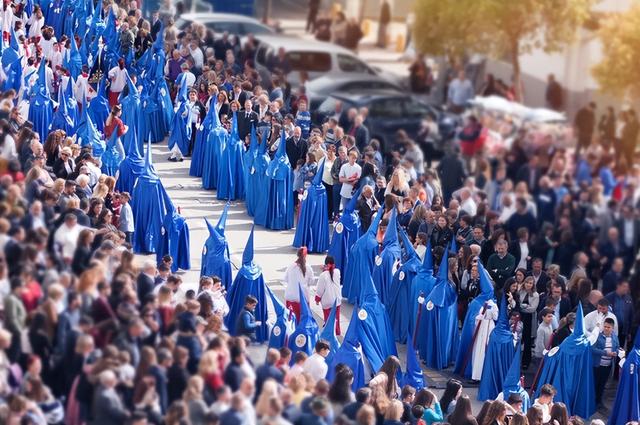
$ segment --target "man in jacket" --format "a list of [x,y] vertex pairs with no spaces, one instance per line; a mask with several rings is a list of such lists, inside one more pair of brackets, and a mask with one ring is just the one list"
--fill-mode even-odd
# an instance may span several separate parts
[[501,239],[496,243],[496,252],[489,257],[486,268],[496,284],[496,290],[500,290],[504,287],[505,280],[512,276],[515,269],[515,257],[507,252],[508,244],[505,240]]
[[587,149],[591,143],[595,126],[596,114],[596,105],[594,102],[590,102],[589,104],[581,108],[577,113],[574,120],[574,125],[576,129],[577,139],[578,142],[575,155],[578,156],[581,149]]
[[239,315],[235,322],[236,330],[236,334],[239,336],[245,336],[251,339],[251,341],[256,341],[256,330],[261,324],[261,322],[255,320],[254,312],[258,302],[256,298],[248,294],[245,299],[245,305],[243,310]]
[[356,209],[360,218],[361,222],[361,227],[364,231],[368,230],[372,220],[372,217],[379,207],[379,205],[377,201],[373,195],[373,189],[370,185],[365,185],[362,190],[361,196],[358,200],[356,205]]
[[630,335],[634,312],[633,300],[630,294],[630,290],[629,281],[623,280],[617,283],[615,291],[610,293],[605,296],[605,299],[609,301],[612,311],[618,321],[618,337],[620,345],[624,348],[627,340],[627,336]]
[[271,348],[267,351],[265,363],[256,369],[256,391],[255,398],[257,399],[260,395],[264,382],[268,379],[272,379],[281,384],[283,383],[284,375],[282,371],[276,365],[280,359],[280,353],[277,349]]
[[100,385],[97,389],[93,401],[93,420],[89,423],[92,425],[121,425],[129,417],[129,413],[123,403],[115,389],[118,382],[115,373],[111,370],[105,370],[99,376]]
[[21,296],[23,289],[23,280],[19,277],[15,276],[10,279],[10,283],[11,293],[5,298],[4,305],[4,316],[5,314],[4,326],[12,335],[10,348],[7,353],[10,361],[15,362],[19,360],[21,352],[21,336],[26,328],[26,311]]
[[[252,126],[257,125],[259,120],[258,115],[253,109],[253,102],[249,99],[244,100],[244,110],[239,111],[237,115],[238,117],[238,133],[240,140],[244,143],[246,138],[250,133]],[[292,163],[292,167],[293,165],[296,163]]]
[[595,400],[598,407],[602,407],[602,396],[613,365],[615,361],[619,347],[619,342],[617,336],[613,333],[614,325],[614,320],[607,317],[604,321],[602,330],[598,336],[596,341],[591,348],[593,368],[594,378]]

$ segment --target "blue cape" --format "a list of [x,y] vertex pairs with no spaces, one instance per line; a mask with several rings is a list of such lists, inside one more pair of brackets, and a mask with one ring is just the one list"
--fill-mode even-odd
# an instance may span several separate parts
[[10,42],[10,46],[4,48],[0,61],[3,69],[9,68],[16,60],[20,59],[19,51],[19,47],[17,43],[17,38],[15,34],[13,24],[10,27],[10,36],[9,38]]
[[253,167],[255,159],[258,153],[258,141],[256,133],[256,129],[254,125],[252,125],[250,131],[250,142],[249,149],[243,153],[243,174],[244,184],[246,188],[246,194],[245,205],[247,210],[247,214],[251,217],[254,217],[256,206],[256,195],[261,191],[261,187],[250,186],[250,177],[255,171]]
[[478,400],[482,401],[495,399],[502,388],[509,369],[512,363],[515,352],[514,341],[514,336],[511,331],[507,312],[506,297],[503,297],[501,301],[497,323],[490,336],[486,351],[478,395]]
[[640,356],[640,331],[637,331],[633,347],[627,354],[624,364],[621,368],[616,397],[611,409],[611,415],[608,423],[612,425],[624,425],[628,422],[640,420],[640,382],[639,378]]
[[267,171],[269,176],[269,182],[266,220],[265,227],[274,230],[286,230],[293,227],[293,178],[291,168],[286,151],[286,139],[283,127],[282,134],[280,138],[280,143],[273,159],[270,163]]
[[254,263],[253,258],[253,245],[254,229],[252,227],[243,255],[243,263],[236,276],[227,294],[227,302],[229,306],[229,313],[225,318],[224,322],[229,330],[231,335],[236,336],[235,324],[238,317],[244,307],[246,295],[252,295],[258,300],[258,304],[254,313],[257,321],[263,322],[256,330],[256,340],[261,343],[267,341],[269,337],[267,322],[268,318],[266,287],[261,267]]
[[421,336],[420,340],[424,340],[424,344],[419,345],[423,350],[420,354],[428,367],[439,370],[447,368],[454,360],[458,345],[457,310],[457,296],[454,288],[448,277],[448,262],[447,247],[442,258],[435,285],[425,300],[424,309],[422,313],[425,317],[425,327],[420,329],[419,334]]
[[375,259],[375,264],[372,271],[372,276],[376,289],[383,304],[389,306],[389,290],[401,256],[401,249],[398,240],[397,210],[393,207],[382,244],[382,251]]
[[212,128],[207,137],[205,142],[203,155],[204,159],[202,177],[202,182],[203,188],[208,190],[215,189],[217,185],[219,169],[219,165],[221,160],[222,151],[227,142],[228,134],[221,124],[217,113],[215,113],[215,107],[217,103],[217,98],[214,98],[213,104],[209,107],[214,111]]
[[[3,90],[14,89],[19,94],[22,84],[23,75],[22,62],[22,56],[13,61],[6,70],[7,75],[7,79],[4,83]],[[28,75],[26,79],[30,78]]]
[[159,240],[156,249],[156,259],[158,264],[162,264],[162,259],[164,255],[169,254],[173,260],[170,272],[175,273],[178,269],[187,270],[191,269],[190,258],[189,231],[188,225],[185,218],[180,215],[173,207],[167,213],[164,219]]
[[522,402],[522,407],[521,412],[525,414],[531,405],[531,401],[528,392],[524,390],[521,384],[521,344],[517,344],[516,351],[513,360],[505,378],[502,388],[503,399],[506,401],[512,393],[520,395]]
[[214,121],[213,117],[216,113],[214,108],[210,108],[202,122],[197,128],[194,144],[189,172],[189,175],[195,177],[202,177],[203,168],[205,159],[204,156],[204,151],[205,143]]
[[[431,244],[428,240],[424,257],[421,265],[413,281],[411,289],[411,300],[410,309],[411,313],[410,317],[415,318],[417,323],[418,313],[421,307],[418,302],[419,296],[424,300],[431,292],[436,283],[436,279],[433,273],[433,261]],[[421,314],[418,326],[418,332],[423,331],[426,327],[426,315]],[[416,345],[420,353],[426,352],[426,347],[424,339],[417,339]],[[413,335],[415,325],[411,320],[409,324],[411,331]]]
[[575,415],[588,419],[595,411],[595,400],[592,365],[591,345],[584,329],[582,304],[578,302],[578,308],[573,333],[563,341],[559,347],[550,350],[543,359],[544,363],[540,376],[536,395],[538,395],[540,387],[544,384],[548,383],[554,386],[557,391],[554,402],[564,402],[570,415]]
[[329,229],[326,211],[327,211],[327,196],[326,189],[322,182],[322,177],[324,165],[324,158],[317,168],[317,171],[309,187],[305,190],[301,204],[299,217],[293,242],[293,246],[297,248],[306,246],[309,252],[314,253],[322,253],[326,252],[329,246]]
[[[65,101],[62,86],[61,84],[58,91],[58,106],[53,116],[53,119],[51,123],[51,129],[61,130],[65,131],[65,133],[71,137],[75,134],[75,123],[70,115],[67,110],[67,102]],[[70,85],[71,81],[67,84]]]
[[120,103],[122,107],[122,120],[124,125],[128,126],[128,130],[123,137],[123,144],[126,150],[130,149],[130,144],[137,140],[138,145],[142,150],[142,146],[145,140],[148,140],[148,134],[142,134],[140,123],[141,112],[140,95],[136,87],[127,72],[127,82],[128,92],[126,96],[120,95]]
[[151,162],[151,147],[149,143],[146,155],[144,168],[141,174],[138,178],[132,193],[132,208],[134,216],[135,227],[132,244],[135,253],[155,253],[160,239],[165,216],[168,210],[172,207],[171,202]]
[[332,361],[329,365],[327,376],[327,380],[332,381],[335,373],[335,367],[339,364],[343,364],[347,366],[352,370],[354,377],[351,387],[354,392],[365,385],[365,379],[364,362],[361,345],[359,341],[360,327],[360,320],[358,317],[358,309],[356,306],[353,311],[351,319],[343,341],[339,348],[333,357]]
[[421,266],[420,260],[409,240],[405,231],[401,229],[400,231],[401,237],[405,251],[405,257],[402,264],[398,270],[394,275],[390,288],[388,299],[387,308],[392,326],[395,340],[400,343],[406,343],[409,336],[412,335],[412,331],[415,326],[416,315],[407,314],[407,312],[414,312],[418,303],[417,297],[413,297],[413,288],[412,284]]
[[105,174],[115,177],[124,158],[124,150],[120,139],[117,135],[117,131],[114,131],[106,146],[106,148],[101,158],[101,171]]
[[460,346],[457,354],[454,372],[459,375],[461,375],[467,379],[470,379],[472,374],[472,364],[470,352],[473,349],[472,344],[474,334],[476,327],[476,317],[482,310],[485,303],[494,299],[494,291],[490,276],[479,260],[478,265],[478,270],[480,278],[480,294],[470,302],[463,324],[461,335]]
[[157,95],[157,84],[152,82],[145,78],[142,80],[143,86],[143,90],[141,94],[140,133],[153,143],[157,143],[163,141],[168,130],[163,119],[163,111],[164,107]]
[[343,283],[342,294],[350,303],[354,304],[358,300],[363,289],[363,283],[371,280],[371,274],[375,263],[375,259],[379,251],[378,244],[376,237],[377,229],[383,213],[383,208],[380,208],[366,233],[357,240],[353,245],[349,253],[348,259],[349,265],[344,273],[345,277]]
[[98,82],[97,94],[90,102],[88,108],[88,113],[99,132],[104,132],[104,125],[108,117],[110,110],[106,93],[106,89],[105,76]]
[[319,327],[309,308],[308,301],[305,297],[301,287],[299,285],[299,293],[301,309],[301,317],[294,331],[289,338],[288,346],[292,352],[292,362],[296,353],[301,351],[309,355],[313,354],[315,345],[319,339]]
[[403,381],[402,385],[409,385],[418,390],[419,390],[425,387],[424,375],[418,358],[417,351],[411,342],[407,346],[406,372],[403,377]]
[[391,326],[386,309],[380,301],[370,276],[367,282],[363,282],[363,287],[359,299],[359,305],[353,308],[358,311],[358,318],[360,322],[359,329],[359,341],[361,342],[364,355],[370,364],[373,371],[378,371],[388,356],[397,355],[396,347]]
[[340,317],[336,317],[337,307],[337,301],[334,301],[334,304],[332,308],[329,316],[320,335],[320,339],[325,341],[329,343],[330,347],[330,351],[329,355],[324,359],[328,365],[332,364],[333,357],[337,351],[340,347],[340,344],[337,338],[336,333],[336,321],[340,321]]
[[[104,153],[106,149],[105,143],[102,139],[101,135],[94,124],[89,114],[88,109],[85,104],[82,109],[81,117],[76,128],[76,134],[81,146],[83,147],[88,146],[92,147],[93,156],[100,158]],[[124,157],[124,147],[121,152],[122,156],[120,162]],[[117,130],[112,133],[117,135]],[[121,143],[118,137],[118,143]]]
[[268,286],[267,290],[271,299],[275,311],[276,321],[270,329],[269,337],[268,348],[274,348],[279,349],[288,345],[289,338],[295,329],[295,321],[292,317],[290,312],[275,295]]
[[230,288],[232,281],[232,273],[231,266],[228,243],[224,234],[224,226],[226,221],[229,204],[224,206],[224,210],[216,227],[212,226],[209,221],[205,219],[206,224],[209,231],[209,236],[205,242],[202,252],[201,271],[201,276],[218,276],[222,282],[222,286],[226,289]]
[[267,152],[267,138],[268,134],[265,130],[261,143],[258,147],[258,152],[253,163],[253,171],[249,177],[249,184],[247,187],[247,196],[248,198],[249,189],[260,188],[254,196],[255,209],[254,216],[254,223],[262,226],[266,225],[268,207],[268,191],[264,189],[269,187],[270,180],[268,172],[270,162],[270,158]]
[[145,164],[145,163],[141,156],[136,134],[130,127],[125,136],[125,138],[129,137],[130,142],[128,147],[126,150],[126,157],[120,164],[118,176],[116,183],[116,189],[120,192],[127,192],[131,194],[138,178],[142,174]]
[[186,78],[180,78],[179,92],[177,96],[178,105],[171,124],[171,128],[168,146],[170,150],[177,145],[182,155],[187,155],[188,153],[192,130],[191,123],[191,110],[188,105],[188,98]]
[[341,276],[341,284],[344,279],[344,271],[348,270],[348,257],[350,249],[361,235],[361,227],[360,218],[358,214],[355,210],[356,203],[360,196],[362,188],[360,188],[356,194],[351,198],[345,207],[342,215],[339,221],[335,226],[330,245],[327,254],[333,257],[337,268],[342,271]]
[[38,133],[41,141],[46,141],[53,118],[53,102],[50,97],[46,82],[46,78],[45,61],[41,61],[38,71],[38,79],[30,97],[30,104],[28,116],[28,120],[33,123],[34,131]]
[[243,144],[238,135],[237,113],[233,113],[232,130],[222,154],[219,170],[217,186],[217,198],[228,200],[244,199],[245,195],[243,161]]
[[71,37],[70,49],[67,53],[64,64],[65,68],[69,71],[73,79],[77,79],[82,71],[82,58],[77,45],[74,38]]

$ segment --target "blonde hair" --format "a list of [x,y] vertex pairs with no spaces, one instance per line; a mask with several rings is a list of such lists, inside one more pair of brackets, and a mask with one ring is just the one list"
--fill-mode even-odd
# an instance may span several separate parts
[[399,420],[402,416],[404,408],[402,403],[398,400],[392,400],[386,410],[385,415],[385,419],[390,420]]
[[106,184],[102,183],[98,183],[95,187],[93,192],[93,196],[96,198],[103,200],[109,192],[109,189]]
[[256,404],[255,410],[258,417],[265,416],[269,413],[270,401],[273,398],[278,398],[278,387],[276,381],[272,379],[267,379],[263,384],[261,392]]
[[204,386],[204,381],[202,377],[198,375],[193,375],[195,376],[190,377],[188,381],[187,386],[183,394],[183,399],[186,403],[191,400],[198,400],[202,399],[202,393]]

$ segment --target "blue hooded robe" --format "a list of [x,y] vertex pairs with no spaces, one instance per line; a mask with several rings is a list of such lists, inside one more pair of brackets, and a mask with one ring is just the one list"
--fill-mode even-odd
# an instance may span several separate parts
[[293,242],[293,246],[298,248],[306,245],[308,252],[315,253],[322,253],[326,252],[329,246],[329,229],[326,212],[327,210],[327,196],[326,189],[322,181],[322,177],[324,166],[324,158],[317,168],[317,171],[309,187],[304,192],[301,204],[299,217]]
[[179,92],[177,96],[178,105],[172,120],[170,135],[168,143],[168,147],[171,151],[175,145],[178,147],[183,156],[188,155],[192,129],[191,124],[191,109],[188,104],[188,90],[185,77],[180,79]]
[[41,141],[45,141],[47,139],[53,118],[53,102],[47,87],[46,78],[45,61],[41,61],[38,71],[38,79],[30,97],[28,119],[33,125],[34,131],[38,133]]
[[145,140],[148,140],[148,134],[144,134],[141,132],[142,128],[141,124],[141,108],[140,95],[136,86],[131,79],[127,72],[127,83],[128,91],[126,95],[120,94],[120,102],[122,109],[122,121],[124,125],[128,126],[128,130],[123,137],[123,144],[125,149],[128,150],[130,145],[134,140],[134,136],[141,150]]
[[138,141],[134,131],[130,128],[124,135],[125,139],[128,135],[130,142],[128,148],[126,148],[126,156],[120,164],[117,181],[116,182],[116,189],[120,192],[127,192],[131,194],[138,178],[142,174],[145,164],[145,162],[141,156]]
[[19,47],[17,37],[15,34],[13,24],[10,27],[10,35],[9,37],[10,45],[6,47],[2,51],[1,59],[0,60],[3,70],[5,70],[11,66],[17,60],[21,59],[19,52]]
[[251,217],[254,217],[256,206],[256,195],[263,189],[260,187],[252,186],[250,183],[250,176],[255,171],[253,167],[255,159],[258,153],[258,141],[256,133],[256,129],[254,125],[252,125],[250,131],[250,142],[249,149],[243,153],[243,173],[244,183],[246,190],[246,194],[245,205],[247,210],[247,214]]
[[268,172],[270,162],[270,158],[267,149],[267,132],[265,131],[261,142],[258,148],[258,152],[254,160],[253,167],[253,171],[249,177],[249,186],[247,186],[247,191],[251,188],[260,188],[255,195],[255,204],[254,223],[262,226],[266,226],[268,199],[268,191],[270,180]]
[[330,383],[334,377],[335,367],[339,364],[343,364],[347,366],[352,370],[354,377],[351,387],[354,392],[365,386],[366,376],[365,377],[364,360],[361,345],[359,339],[361,321],[358,317],[358,309],[354,308],[349,324],[342,343],[334,355],[331,363],[328,363],[329,366],[327,375],[327,379]]
[[[59,98],[58,106],[53,116],[53,119],[51,123],[51,128],[57,130],[62,130],[71,137],[75,134],[75,123],[72,118],[69,114],[67,110],[67,102],[65,102],[62,86],[61,84],[58,91],[58,100]],[[68,85],[71,85],[71,81],[69,81]]]
[[356,194],[351,198],[345,207],[342,215],[339,221],[335,226],[330,245],[327,254],[333,257],[337,268],[342,271],[341,276],[341,284],[344,279],[344,271],[348,269],[348,257],[350,249],[361,236],[361,224],[359,215],[355,210],[356,203],[360,196],[362,189],[361,187]]
[[628,422],[640,420],[640,379],[638,378],[640,365],[640,331],[637,331],[633,347],[627,354],[624,364],[621,367],[616,397],[611,409],[611,415],[608,423],[611,425],[624,425]]
[[[436,283],[436,279],[433,273],[433,259],[430,240],[428,241],[423,260],[412,283],[410,299],[414,301],[411,304],[411,312],[410,317],[415,318],[417,323],[418,313],[420,309],[419,298],[421,297],[423,301],[431,292]],[[418,333],[422,330],[426,329],[426,316],[421,313]],[[424,340],[418,339],[416,342],[416,346],[420,352],[425,352]],[[410,321],[411,334],[413,334],[415,325]]]
[[473,349],[473,340],[476,327],[476,318],[482,310],[484,305],[491,300],[494,300],[494,291],[489,274],[479,260],[477,267],[480,279],[480,293],[469,304],[462,328],[461,335],[460,346],[456,358],[454,373],[462,376],[467,379],[470,379],[472,375],[473,362],[470,354]]
[[438,272],[435,285],[431,292],[426,296],[422,314],[425,318],[424,328],[419,329],[419,339],[424,340],[423,349],[420,353],[427,367],[439,370],[447,368],[455,359],[455,355],[458,348],[457,305],[457,297],[455,289],[449,279],[447,250],[445,250]]
[[363,282],[362,291],[359,297],[359,305],[353,308],[358,311],[358,319],[360,320],[359,333],[359,339],[362,345],[363,352],[371,367],[371,371],[378,371],[386,359],[392,355],[397,355],[397,351],[390,323],[387,312],[384,306],[380,301],[372,280],[370,277]]
[[202,252],[201,271],[201,276],[218,276],[221,280],[222,286],[228,290],[232,282],[232,274],[228,243],[225,236],[224,232],[229,204],[226,204],[217,226],[213,227],[205,217],[206,224],[209,231],[209,236],[205,242]]
[[375,259],[379,252],[379,246],[376,237],[377,230],[383,213],[383,208],[380,208],[366,233],[358,239],[352,247],[349,253],[348,260],[349,265],[344,273],[345,277],[343,283],[342,294],[350,303],[355,304],[358,299],[363,288],[361,283],[371,279],[371,274],[375,263]]
[[132,208],[134,216],[135,229],[133,235],[132,243],[134,252],[144,254],[151,253],[155,253],[158,245],[158,241],[161,237],[164,219],[169,209],[173,208],[170,200],[151,161],[151,145],[149,144],[147,149],[144,168],[137,180],[133,189],[132,198]]
[[164,140],[166,132],[161,119],[162,115],[161,106],[158,101],[155,91],[155,84],[146,78],[142,80],[143,84],[143,90],[141,94],[140,133],[153,143],[157,143]]
[[522,400],[522,406],[521,411],[524,415],[531,406],[531,401],[528,392],[521,386],[521,344],[517,344],[516,351],[513,360],[505,378],[502,388],[502,394],[503,400],[507,401],[511,394],[518,394]]
[[329,343],[330,347],[330,351],[328,355],[325,359],[328,366],[332,363],[333,357],[337,351],[340,347],[340,344],[337,338],[336,333],[336,321],[340,321],[340,317],[336,317],[337,301],[334,302],[333,306],[322,331],[320,335],[320,339],[325,341]]
[[88,111],[89,115],[99,132],[104,132],[104,125],[108,117],[110,110],[106,92],[106,87],[105,76],[98,82],[97,95],[89,102]]
[[120,139],[117,134],[117,131],[114,131],[106,146],[106,148],[101,158],[101,171],[105,174],[116,178],[120,165],[125,158],[124,149]]
[[[106,147],[100,133],[96,127],[85,104],[84,103],[76,129],[76,138],[81,147],[92,146],[95,150],[96,146],[98,151],[102,148],[101,152],[94,152],[92,156],[101,157]],[[117,134],[117,131],[113,132]]]
[[195,177],[202,177],[205,158],[204,157],[204,149],[206,140],[211,130],[214,120],[213,115],[216,115],[215,108],[210,108],[202,122],[197,128],[194,144],[189,172],[189,175]]
[[246,295],[252,295],[258,300],[258,304],[254,313],[256,321],[262,322],[262,324],[256,328],[256,341],[261,343],[267,341],[269,337],[269,333],[267,323],[268,318],[267,297],[266,285],[263,276],[261,267],[254,263],[253,245],[254,229],[252,227],[243,255],[243,263],[227,293],[227,302],[229,306],[229,313],[224,320],[225,326],[229,329],[231,336],[236,336],[236,320],[244,308]]
[[209,110],[214,110],[212,127],[204,142],[203,157],[202,185],[204,189],[211,190],[216,189],[218,180],[219,166],[221,160],[221,156],[228,137],[228,133],[221,124],[218,115],[215,111],[217,100],[215,96]]
[[497,323],[491,334],[487,345],[482,374],[478,395],[478,400],[482,401],[495,399],[502,388],[508,371],[512,363],[515,352],[514,336],[511,331],[508,318],[505,297],[502,297]]
[[407,346],[406,372],[403,376],[403,381],[402,385],[409,385],[418,390],[419,390],[425,387],[425,381],[423,372],[418,358],[417,351],[412,342],[410,341]]
[[288,346],[292,353],[292,362],[297,352],[304,352],[309,356],[313,354],[315,345],[319,339],[319,327],[310,310],[307,299],[305,297],[301,287],[299,286],[299,293],[301,309],[301,317],[294,331],[289,337]]
[[161,230],[161,234],[156,249],[156,259],[158,264],[161,264],[163,256],[169,254],[173,260],[171,268],[171,273],[176,273],[178,269],[187,270],[191,269],[190,258],[189,231],[188,225],[185,218],[180,215],[176,209],[171,206],[164,218]]
[[592,364],[591,345],[584,329],[582,304],[578,302],[578,308],[576,314],[576,320],[572,334],[563,341],[559,347],[553,347],[543,358],[543,365],[539,380],[536,396],[540,395],[538,390],[546,383],[553,385],[557,392],[554,398],[554,402],[563,402],[566,406],[570,416],[576,415],[588,419],[595,411],[595,399]]
[[407,312],[414,312],[418,304],[417,296],[413,299],[413,283],[418,271],[421,267],[421,263],[419,257],[408,239],[405,231],[401,229],[400,233],[405,253],[402,264],[394,276],[389,290],[388,299],[386,306],[392,326],[395,340],[403,344],[407,342],[408,337],[412,336],[412,331],[415,326],[416,315],[407,314]]
[[71,37],[70,48],[67,53],[64,63],[65,68],[70,72],[71,76],[75,81],[82,72],[82,67],[83,63],[81,55],[74,37]]
[[401,256],[401,250],[398,238],[397,210],[393,208],[390,216],[382,244],[382,251],[375,259],[375,264],[372,271],[372,277],[378,293],[383,304],[389,305],[389,292],[393,277],[398,268],[398,264]]
[[273,305],[276,317],[276,321],[270,329],[268,347],[278,349],[288,345],[289,337],[294,331],[296,326],[295,321],[291,314],[290,310],[286,309],[284,305],[275,295],[268,286],[267,289]]
[[269,164],[268,170],[269,180],[266,222],[265,227],[274,230],[287,230],[293,228],[293,177],[291,168],[286,151],[286,137],[283,129],[280,139],[280,143],[273,159]]
[[243,144],[238,135],[238,122],[237,113],[234,111],[232,122],[232,129],[221,157],[217,186],[217,198],[221,200],[240,200],[245,198],[243,159]]

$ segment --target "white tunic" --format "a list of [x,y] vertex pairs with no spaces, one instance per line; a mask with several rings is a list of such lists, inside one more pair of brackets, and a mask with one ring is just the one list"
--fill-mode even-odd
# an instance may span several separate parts
[[318,279],[316,293],[321,299],[320,303],[323,309],[328,309],[333,307],[334,301],[338,307],[341,303],[340,270],[334,268],[332,280],[328,271],[324,271],[320,274]]
[[285,285],[285,301],[296,302],[300,302],[299,295],[299,285],[302,287],[303,293],[308,303],[311,290],[310,289],[313,284],[315,277],[312,269],[307,263],[305,275],[303,275],[301,270],[297,263],[294,263],[288,267],[283,278]]
[[[472,354],[472,379],[477,381],[481,379],[486,349],[489,339],[491,333],[495,327],[495,322],[498,317],[498,308],[496,304],[492,299],[487,304],[487,308],[483,314],[481,310],[476,317],[475,323],[478,330],[476,338],[474,342]],[[478,323],[480,323],[479,328]]]

